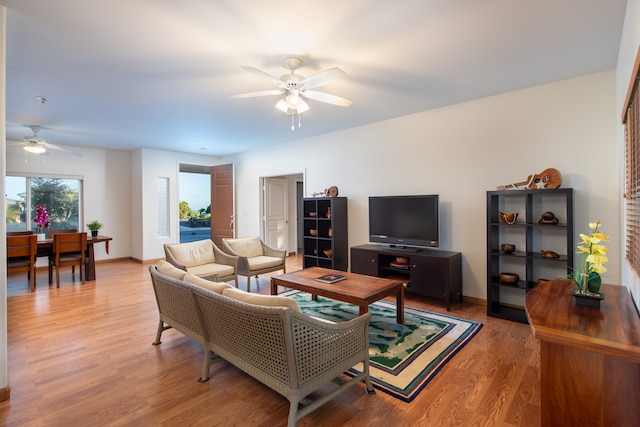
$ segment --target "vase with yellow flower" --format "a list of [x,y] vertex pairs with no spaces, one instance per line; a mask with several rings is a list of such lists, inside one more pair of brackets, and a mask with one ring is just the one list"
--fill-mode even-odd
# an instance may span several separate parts
[[600,291],[602,280],[600,275],[607,271],[604,265],[608,262],[607,253],[607,247],[602,243],[608,241],[609,236],[600,232],[601,223],[598,219],[595,223],[589,223],[589,228],[592,230],[590,235],[580,233],[581,242],[577,245],[578,253],[580,258],[571,276],[577,287],[572,290],[572,294],[576,299],[576,304],[599,308],[604,296]]

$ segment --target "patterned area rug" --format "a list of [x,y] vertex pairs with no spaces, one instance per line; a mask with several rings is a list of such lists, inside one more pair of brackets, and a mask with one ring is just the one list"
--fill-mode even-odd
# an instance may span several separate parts
[[[397,325],[395,303],[380,301],[368,307],[372,316],[369,329],[370,355],[370,373],[374,387],[406,402],[411,402],[444,365],[481,329],[483,324],[446,315],[405,307],[405,325]],[[280,294],[295,298],[305,314],[335,322],[341,322],[358,316],[359,308],[355,305],[321,297],[315,302],[308,293],[293,290]],[[362,363],[352,368],[350,373],[354,375],[362,371]]]

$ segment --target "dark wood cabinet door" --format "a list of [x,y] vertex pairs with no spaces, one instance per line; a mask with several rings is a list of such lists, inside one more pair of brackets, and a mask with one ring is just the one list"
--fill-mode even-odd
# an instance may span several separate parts
[[421,294],[442,297],[446,296],[446,285],[448,283],[448,260],[446,259],[423,257],[411,257],[410,261],[411,269],[411,280],[409,286],[410,289]]
[[360,250],[356,248],[351,248],[351,272],[354,273],[363,274],[373,276],[379,276],[378,261],[378,254],[368,250]]

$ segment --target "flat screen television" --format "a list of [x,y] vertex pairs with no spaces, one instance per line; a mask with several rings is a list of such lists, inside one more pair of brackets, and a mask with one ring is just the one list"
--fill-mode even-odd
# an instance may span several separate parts
[[439,202],[438,195],[409,195],[405,196],[369,196],[369,226],[370,242],[384,243],[396,247],[439,247]]

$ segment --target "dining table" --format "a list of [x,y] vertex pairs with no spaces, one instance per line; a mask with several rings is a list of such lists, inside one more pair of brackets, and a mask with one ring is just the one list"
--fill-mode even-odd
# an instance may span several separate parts
[[[96,280],[95,255],[94,244],[105,242],[105,248],[107,255],[109,252],[109,243],[112,239],[112,237],[102,235],[94,236],[87,234],[87,261],[85,265],[85,280]],[[47,257],[53,254],[53,238],[48,239],[37,240],[37,257]]]

